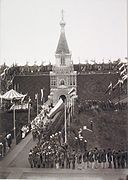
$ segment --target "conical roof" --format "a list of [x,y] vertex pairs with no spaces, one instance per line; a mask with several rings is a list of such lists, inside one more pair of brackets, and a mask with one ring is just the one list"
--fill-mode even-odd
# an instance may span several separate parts
[[60,54],[65,53],[66,54],[70,53],[67,42],[66,38],[65,33],[63,30],[60,35],[60,36],[58,44],[56,51],[56,54]]
[[1,98],[8,100],[19,99],[20,99],[26,96],[26,95],[21,94],[16,91],[12,89],[10,90],[1,96]]
[[62,54],[62,53],[66,54],[70,53],[67,42],[65,34],[65,29],[64,28],[66,24],[64,20],[63,11],[62,9],[62,17],[60,23],[61,28],[61,32],[58,44],[56,51],[56,54]]

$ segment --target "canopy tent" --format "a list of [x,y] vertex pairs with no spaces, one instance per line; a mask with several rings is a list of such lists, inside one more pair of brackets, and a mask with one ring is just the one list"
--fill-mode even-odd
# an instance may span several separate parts
[[21,94],[16,91],[12,89],[10,90],[4,94],[2,95],[1,96],[2,99],[11,100],[16,99],[16,100],[24,98],[26,95]]

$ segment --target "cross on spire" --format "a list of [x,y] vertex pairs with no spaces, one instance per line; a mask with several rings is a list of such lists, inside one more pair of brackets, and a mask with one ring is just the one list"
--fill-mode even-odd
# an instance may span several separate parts
[[62,20],[64,20],[64,10],[63,9],[61,10]]
[[61,13],[61,21],[60,22],[61,30],[64,30],[64,27],[66,23],[64,21],[64,10],[62,8]]

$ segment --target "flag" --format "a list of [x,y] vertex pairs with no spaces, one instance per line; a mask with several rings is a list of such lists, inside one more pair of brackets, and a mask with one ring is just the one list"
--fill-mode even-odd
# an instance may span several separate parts
[[117,83],[114,85],[112,89],[113,89],[113,92],[115,90],[118,85],[119,85],[120,89],[123,83],[123,80],[121,79],[119,79]]
[[125,67],[124,70],[120,72],[120,75],[124,74],[127,70]]
[[105,93],[105,94],[109,92],[109,96],[111,94],[113,87],[112,86],[112,82],[110,82],[110,83]]
[[128,74],[127,74],[122,77],[123,82],[128,78]]
[[35,100],[39,99],[38,98],[38,94],[39,93],[35,94]]
[[32,102],[31,101],[31,99],[29,95],[28,103]]
[[122,64],[119,68],[120,71],[124,66],[124,64]]
[[44,92],[43,93],[44,89],[41,89],[41,102],[43,100]]
[[89,60],[94,64],[96,64],[96,61],[94,60]]
[[122,65],[121,59],[118,59],[117,61],[117,65],[118,67],[121,63]]
[[73,94],[71,93],[75,92],[75,88],[74,87],[72,88],[71,89],[68,93],[68,95]]

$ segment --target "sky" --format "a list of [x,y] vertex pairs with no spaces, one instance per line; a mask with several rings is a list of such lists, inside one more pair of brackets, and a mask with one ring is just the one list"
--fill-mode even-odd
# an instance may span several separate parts
[[72,59],[74,63],[83,63],[87,60],[96,60],[96,62],[100,62],[104,59],[105,61],[112,60],[116,60],[119,58],[124,59],[127,55],[127,13],[126,0],[0,0],[0,64],[6,63],[7,65],[11,65],[15,63],[19,65],[25,65],[27,61],[29,65],[33,65],[35,62],[39,65],[43,62],[46,64],[50,62],[54,65],[55,59],[55,53],[59,38],[60,34],[60,27],[59,23],[61,19],[61,10],[64,9],[64,19],[66,23],[65,29],[66,37],[68,44],[70,50],[72,54]]

